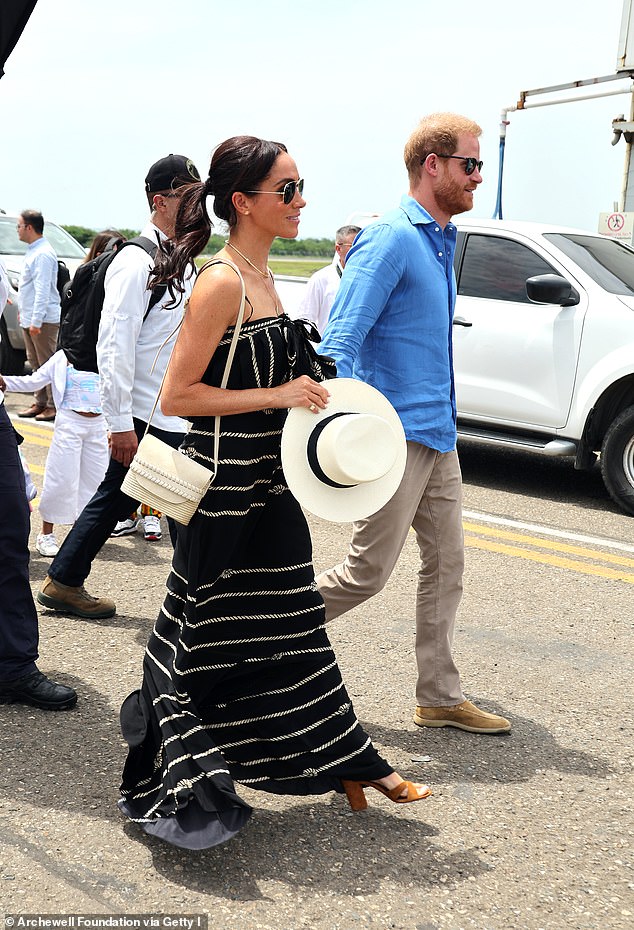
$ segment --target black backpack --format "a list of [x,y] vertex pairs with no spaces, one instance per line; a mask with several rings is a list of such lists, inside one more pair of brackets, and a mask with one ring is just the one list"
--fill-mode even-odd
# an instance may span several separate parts
[[65,291],[70,281],[70,273],[68,268],[63,260],[58,259],[58,267],[56,283],[57,289],[61,300],[64,296]]
[[[98,372],[96,349],[102,308],[104,297],[104,279],[111,262],[122,248],[132,245],[142,248],[154,259],[158,247],[157,243],[140,236],[119,244],[118,250],[113,247],[118,240],[111,240],[105,251],[78,268],[62,299],[58,345],[58,349],[62,349],[70,362],[77,370]],[[143,318],[144,321],[152,308],[161,300],[166,291],[166,286],[162,285],[153,289],[148,308]]]

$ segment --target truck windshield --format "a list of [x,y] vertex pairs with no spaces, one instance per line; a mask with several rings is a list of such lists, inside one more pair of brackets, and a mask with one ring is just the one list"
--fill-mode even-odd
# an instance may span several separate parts
[[544,233],[544,237],[577,263],[593,280],[611,294],[634,296],[634,249],[628,245],[617,240],[576,234]]

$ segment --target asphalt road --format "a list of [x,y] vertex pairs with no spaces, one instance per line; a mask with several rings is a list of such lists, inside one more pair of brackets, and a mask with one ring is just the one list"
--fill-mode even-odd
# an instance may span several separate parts
[[[455,638],[455,652],[468,696],[513,721],[511,735],[486,737],[448,729],[423,731],[412,725],[414,672],[412,612],[417,558],[412,537],[385,591],[329,628],[358,715],[382,751],[405,776],[429,782],[435,794],[423,803],[399,807],[376,794],[367,812],[352,815],[343,797],[285,798],[239,789],[256,810],[251,822],[231,844],[199,853],[180,851],[148,838],[122,819],[115,807],[124,753],[116,716],[122,699],[139,684],[143,647],[162,599],[170,558],[169,540],[149,545],[139,536],[109,541],[93,568],[88,590],[114,596],[120,611],[112,620],[83,621],[40,610],[41,669],[76,687],[81,698],[75,710],[57,715],[20,706],[0,707],[0,914],[130,914],[208,915],[213,930],[356,930],[565,930],[625,930],[634,926],[632,677],[633,669],[634,519],[620,513],[607,496],[598,474],[580,475],[569,464],[521,454],[504,454],[470,445],[460,449],[465,481],[466,585]],[[318,569],[344,555],[350,528],[310,519]],[[40,485],[50,428],[21,423],[36,484]],[[32,555],[32,582],[35,591],[46,573],[48,559]],[[9,412],[25,406],[17,395],[8,395]],[[33,513],[33,540],[40,521]]]

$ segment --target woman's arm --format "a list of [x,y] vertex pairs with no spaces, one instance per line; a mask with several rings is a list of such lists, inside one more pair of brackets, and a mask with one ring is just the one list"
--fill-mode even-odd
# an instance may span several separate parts
[[245,413],[268,408],[285,408],[299,406],[325,408],[328,396],[326,388],[306,375],[278,387],[230,390],[213,387],[202,383],[202,378],[215,351],[229,326],[236,322],[241,298],[241,286],[234,271],[226,266],[214,265],[202,273],[196,281],[169,366],[161,397],[161,409],[166,416],[175,415],[187,418]]

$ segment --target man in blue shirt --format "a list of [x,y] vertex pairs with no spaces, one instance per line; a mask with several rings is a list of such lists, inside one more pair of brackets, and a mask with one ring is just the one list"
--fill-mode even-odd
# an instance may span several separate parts
[[[20,278],[18,297],[20,323],[23,330],[27,358],[32,369],[35,370],[45,363],[56,351],[60,317],[60,299],[57,287],[58,261],[56,254],[43,234],[44,222],[42,214],[33,210],[24,210],[18,219],[17,229],[19,240],[28,244]],[[54,420],[56,412],[52,396],[52,390],[50,385],[35,392],[34,402],[29,409],[20,413],[20,417],[33,417],[37,420],[50,421]]]
[[317,583],[325,602],[327,621],[336,618],[380,591],[389,579],[411,527],[415,530],[421,554],[416,610],[417,706],[413,721],[420,726],[451,726],[477,733],[506,733],[512,725],[505,718],[483,711],[465,698],[451,651],[456,612],[461,598],[464,561],[461,474],[456,449],[456,415],[452,347],[452,326],[456,287],[452,264],[457,234],[451,216],[472,209],[474,192],[481,181],[479,153],[480,126],[463,116],[441,112],[423,119],[406,144],[404,155],[411,188],[398,207],[361,232],[351,250],[319,352],[335,358],[339,377],[355,377],[376,387],[392,402],[402,421],[408,443],[407,465],[401,485],[390,502],[368,519],[355,523],[349,552],[344,562],[318,576]]

